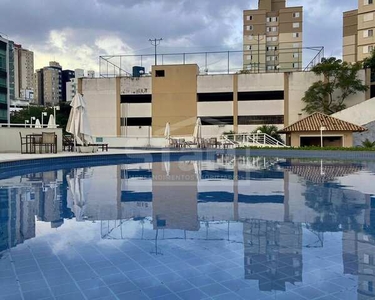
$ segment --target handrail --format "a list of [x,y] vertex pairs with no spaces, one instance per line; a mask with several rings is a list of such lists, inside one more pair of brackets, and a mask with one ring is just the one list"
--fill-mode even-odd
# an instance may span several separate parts
[[238,143],[243,146],[247,146],[254,145],[260,147],[264,147],[268,146],[275,147],[287,147],[287,145],[282,142],[281,142],[269,135],[265,133],[251,133],[247,134],[229,134],[223,135],[224,139],[233,143],[233,141]]

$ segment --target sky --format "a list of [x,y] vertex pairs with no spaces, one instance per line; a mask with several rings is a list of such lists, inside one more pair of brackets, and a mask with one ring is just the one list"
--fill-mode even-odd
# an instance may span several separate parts
[[[164,38],[158,49],[158,53],[211,51],[220,50],[242,50],[242,10],[257,8],[258,0],[91,0],[0,0],[0,33],[27,49],[34,51],[35,70],[47,65],[49,61],[56,60],[66,69],[82,68],[86,70],[91,69],[99,71],[99,55],[154,53],[149,41],[150,38]],[[287,6],[304,6],[304,34],[303,39],[304,47],[325,46],[325,56],[342,57],[342,12],[357,8],[358,0],[287,0]]]

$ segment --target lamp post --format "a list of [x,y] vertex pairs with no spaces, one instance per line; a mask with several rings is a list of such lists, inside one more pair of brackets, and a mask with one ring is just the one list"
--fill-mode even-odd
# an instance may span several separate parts
[[28,126],[26,125],[30,123],[30,121],[29,120],[25,120],[25,128]]
[[60,106],[58,105],[59,106],[55,106],[53,107],[54,111],[54,118],[56,124],[56,111],[59,111],[60,110]]
[[36,118],[35,117],[31,117],[30,120],[30,128],[32,128],[32,126],[33,122],[31,122],[36,120]]
[[47,116],[47,112],[42,112],[41,115],[41,126],[43,129],[44,125],[44,118],[42,117]]
[[327,129],[323,126],[320,127],[320,131],[321,145],[321,149],[323,146],[323,131]]

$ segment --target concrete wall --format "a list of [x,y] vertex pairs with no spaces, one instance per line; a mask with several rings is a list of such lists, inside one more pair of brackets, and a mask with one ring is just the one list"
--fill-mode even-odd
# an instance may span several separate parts
[[82,89],[87,106],[92,135],[95,136],[117,136],[117,128],[119,120],[117,120],[118,116],[118,102],[116,90],[116,78],[95,78],[91,79],[82,79]]
[[[171,135],[183,135],[192,134],[195,126],[197,115],[197,83],[198,65],[172,65],[168,66],[164,65],[162,66],[153,66],[152,71],[152,93],[153,97],[152,114],[152,130],[153,136],[159,137],[164,135],[164,130],[167,122],[170,122]],[[160,77],[156,76],[156,71],[164,71],[164,76]]]
[[55,129],[51,129],[45,128],[41,129],[37,128],[28,128],[0,127],[0,140],[2,141],[0,144],[0,153],[21,153],[21,145],[19,133],[20,131],[23,137],[28,134],[42,134],[42,132],[55,132],[57,135],[57,151],[60,152],[62,151],[62,128]]

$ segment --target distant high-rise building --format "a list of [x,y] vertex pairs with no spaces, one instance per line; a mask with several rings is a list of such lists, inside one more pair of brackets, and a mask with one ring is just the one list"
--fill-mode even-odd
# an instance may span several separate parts
[[288,71],[297,71],[302,69],[302,43],[303,21],[303,7],[286,7],[286,0],[259,0],[258,5],[258,9],[252,10],[244,10],[243,15],[243,69],[254,73],[263,72]]
[[93,70],[88,70],[87,73],[87,77],[90,78],[94,78],[95,76],[95,71]]
[[75,95],[77,91],[78,79],[84,77],[84,70],[82,69],[75,69],[74,72],[75,72],[75,76],[70,81],[66,83],[66,97],[65,101],[70,102],[73,98]]
[[11,98],[12,100],[17,99],[26,99],[33,95],[33,89],[34,83],[33,85],[34,63],[34,53],[26,49],[22,48],[22,45],[14,44],[13,56],[14,66],[14,98]]
[[10,49],[9,41],[1,36],[0,37],[0,123],[9,123],[9,106],[10,102],[9,87],[9,82],[10,84],[9,77],[10,70],[9,59],[9,47]]
[[66,101],[67,95],[67,83],[71,81],[75,76],[75,72],[72,70],[63,70],[62,73],[62,101]]
[[343,60],[351,63],[361,61],[365,58],[371,55],[371,53],[374,49],[375,41],[374,33],[375,29],[375,22],[374,18],[375,10],[375,1],[371,0],[358,0],[358,9],[344,12],[343,17]]
[[55,105],[59,103],[62,99],[62,68],[58,62],[53,61],[48,64],[50,65],[43,68],[44,69],[37,70],[34,76],[34,80],[35,98],[34,102],[40,105]]

